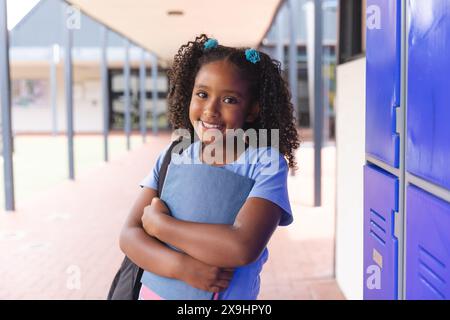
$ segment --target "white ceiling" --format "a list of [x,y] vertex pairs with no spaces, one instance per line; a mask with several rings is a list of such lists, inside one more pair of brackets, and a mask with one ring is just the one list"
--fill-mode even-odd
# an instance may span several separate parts
[[19,23],[21,19],[23,19],[25,15],[29,13],[32,8],[40,1],[38,0],[23,0],[19,1],[15,0],[7,0],[7,19],[8,29],[11,30]]
[[[103,23],[112,29],[124,35],[137,44],[155,53],[161,58],[169,62],[182,44],[194,39],[196,35],[203,33],[215,38],[222,44],[232,46],[241,46],[256,47],[261,41],[269,27],[276,12],[282,0],[69,0],[67,1],[78,7],[85,13]],[[184,14],[180,16],[170,16],[166,13],[171,10],[181,10]]]

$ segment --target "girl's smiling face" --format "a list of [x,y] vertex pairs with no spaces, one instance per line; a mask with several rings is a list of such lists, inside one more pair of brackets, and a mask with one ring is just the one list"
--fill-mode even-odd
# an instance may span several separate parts
[[256,104],[250,105],[250,99],[248,85],[241,76],[236,66],[229,62],[224,60],[207,63],[201,67],[196,76],[189,109],[190,122],[201,141],[208,143],[204,138],[205,134],[208,130],[217,130],[221,132],[222,136],[225,135],[227,129],[239,129],[243,128],[245,122],[253,122],[257,116],[259,109]]

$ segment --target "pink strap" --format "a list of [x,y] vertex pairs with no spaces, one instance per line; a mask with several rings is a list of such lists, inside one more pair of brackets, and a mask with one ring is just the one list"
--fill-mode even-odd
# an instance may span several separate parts
[[159,296],[154,292],[143,284],[142,284],[139,296],[139,300],[165,300]]
[[[139,300],[164,300],[163,298],[158,295],[153,291],[142,283],[141,288],[139,295]],[[213,300],[219,300],[219,293],[214,293],[213,298]]]

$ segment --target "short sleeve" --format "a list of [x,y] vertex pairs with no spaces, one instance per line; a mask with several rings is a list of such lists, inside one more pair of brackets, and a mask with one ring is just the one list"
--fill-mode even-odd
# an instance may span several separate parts
[[143,178],[140,183],[140,187],[144,187],[149,188],[156,190],[158,190],[159,173],[163,162],[164,161],[164,157],[168,150],[170,146],[171,145],[169,145],[160,153],[153,168],[149,174]]
[[263,160],[259,161],[258,168],[255,177],[254,176],[255,183],[247,198],[254,197],[263,198],[272,202],[279,206],[283,211],[279,226],[286,226],[292,223],[293,219],[288,193],[287,180],[289,169],[286,161],[282,154],[281,154],[273,148],[270,156],[259,157]]

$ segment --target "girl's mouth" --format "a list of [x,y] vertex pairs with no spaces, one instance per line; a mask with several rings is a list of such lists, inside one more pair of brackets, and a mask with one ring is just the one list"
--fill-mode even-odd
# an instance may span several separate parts
[[222,130],[223,128],[223,126],[219,124],[216,124],[205,122],[201,120],[200,119],[200,123],[203,129],[207,130],[210,129]]

